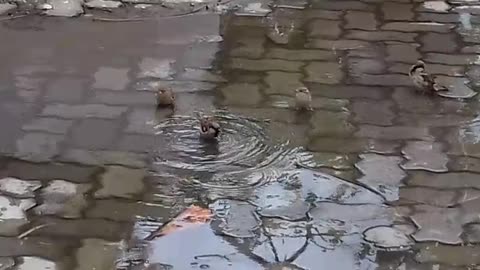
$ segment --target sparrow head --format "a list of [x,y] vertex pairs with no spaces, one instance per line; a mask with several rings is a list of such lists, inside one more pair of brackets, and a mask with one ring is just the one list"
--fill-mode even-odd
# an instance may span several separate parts
[[304,87],[300,87],[296,89],[295,92],[298,93],[304,93],[308,94],[309,92],[308,88]]
[[420,70],[424,71],[426,66],[425,62],[421,61],[423,60],[418,60],[410,69],[410,73],[412,73],[418,70]]

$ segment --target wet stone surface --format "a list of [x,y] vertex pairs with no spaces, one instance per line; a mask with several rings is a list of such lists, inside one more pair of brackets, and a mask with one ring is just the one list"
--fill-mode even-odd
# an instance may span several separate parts
[[[3,124],[0,139],[0,269],[149,270],[227,269],[270,270],[302,269],[377,270],[443,270],[476,269],[480,267],[480,193],[479,100],[478,96],[479,8],[469,1],[405,1],[401,0],[321,1],[237,1],[216,3],[181,1],[31,1],[0,5],[2,48],[0,52],[0,119]],[[407,71],[419,59],[426,61],[428,71],[450,90],[435,96],[417,94]],[[221,132],[217,140],[202,140],[199,135],[198,115],[211,115],[220,123]],[[295,111],[295,89],[304,85],[311,91],[313,111]],[[159,88],[170,88],[175,94],[175,107],[157,109],[155,94]]]

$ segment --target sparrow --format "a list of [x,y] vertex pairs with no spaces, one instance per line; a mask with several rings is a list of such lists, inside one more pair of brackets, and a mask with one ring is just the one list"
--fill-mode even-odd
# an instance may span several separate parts
[[175,96],[172,90],[168,88],[161,88],[157,91],[156,96],[157,106],[160,107],[166,107],[170,106],[174,107],[175,105]]
[[213,117],[207,116],[202,116],[200,120],[200,137],[204,139],[212,139],[217,138],[220,132],[220,127],[219,123],[215,121]]
[[300,87],[296,89],[295,90],[295,99],[296,107],[297,109],[306,110],[313,110],[312,106],[311,105],[312,98],[309,90],[305,87]]
[[428,74],[426,70],[426,66],[424,62],[418,59],[417,63],[412,66],[409,71],[409,75],[413,83],[416,88],[416,90],[422,93],[432,94],[441,91],[448,91],[447,87],[442,86],[435,82],[435,76]]

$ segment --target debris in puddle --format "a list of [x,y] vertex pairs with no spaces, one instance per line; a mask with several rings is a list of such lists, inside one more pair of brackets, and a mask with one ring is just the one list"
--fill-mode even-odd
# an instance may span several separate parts
[[85,6],[89,8],[98,8],[109,9],[121,7],[123,5],[121,2],[108,0],[92,0],[85,3]]
[[37,226],[33,227],[29,229],[17,236],[18,239],[22,239],[26,237],[32,233],[45,227],[55,225],[55,223],[44,223],[46,224],[41,224]]
[[193,227],[207,223],[211,220],[213,215],[211,210],[194,205],[191,205],[176,217],[172,220],[167,223],[158,230],[146,238],[149,240],[175,232]]

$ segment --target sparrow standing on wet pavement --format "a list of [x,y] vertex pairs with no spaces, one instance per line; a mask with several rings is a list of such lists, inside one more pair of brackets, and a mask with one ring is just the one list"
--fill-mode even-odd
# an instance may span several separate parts
[[159,107],[165,107],[170,106],[174,107],[175,105],[175,98],[174,94],[172,90],[168,88],[161,88],[157,91],[156,95],[157,105]]
[[418,59],[417,63],[412,66],[409,71],[409,75],[413,82],[417,90],[422,93],[432,94],[441,91],[448,91],[447,88],[440,85],[435,82],[435,77],[431,75],[426,72],[426,66],[424,62]]
[[213,117],[209,116],[204,116],[200,118],[200,137],[204,139],[212,139],[217,138],[220,132],[220,127],[219,123],[215,121]]
[[295,99],[296,107],[297,109],[306,110],[313,110],[312,106],[311,105],[312,98],[309,90],[305,87],[300,87],[295,90]]

